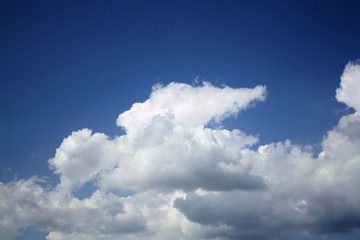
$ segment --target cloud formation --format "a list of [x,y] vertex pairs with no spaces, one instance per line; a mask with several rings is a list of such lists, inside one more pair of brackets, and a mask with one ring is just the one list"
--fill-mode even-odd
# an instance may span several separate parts
[[[36,177],[4,184],[0,182],[0,216],[0,234],[3,239],[14,239],[25,227],[34,226],[48,233],[47,240],[64,239],[257,239],[289,238],[299,234],[329,234],[335,232],[347,232],[360,227],[360,192],[356,189],[360,178],[360,66],[356,63],[349,63],[345,68],[336,96],[337,100],[354,109],[354,113],[342,117],[337,125],[325,135],[320,154],[316,157],[310,148],[293,144],[290,140],[258,146],[258,138],[236,129],[228,130],[220,127],[221,120],[236,114],[260,101],[264,101],[267,93],[264,86],[234,89],[229,87],[216,87],[208,83],[197,86],[175,83],[164,86],[155,85],[148,100],[142,103],[136,103],[127,111],[118,116],[117,125],[125,129],[125,134],[111,138],[101,133],[94,133],[88,129],[76,130],[62,142],[53,158],[49,160],[49,166],[61,180],[56,187],[48,188]],[[81,199],[75,198],[75,191],[88,183],[93,184],[96,189],[88,198]]]
[[360,72],[359,63],[355,63],[351,62],[346,65],[346,66],[341,78],[340,89],[339,87],[336,91],[336,98],[339,102],[343,102],[344,103],[349,107],[354,108],[358,113],[360,110],[360,96],[358,90],[359,92],[359,84]]

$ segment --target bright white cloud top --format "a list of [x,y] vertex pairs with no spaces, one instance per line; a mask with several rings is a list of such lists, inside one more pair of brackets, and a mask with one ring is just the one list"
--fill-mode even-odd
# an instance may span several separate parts
[[[4,184],[0,182],[0,236],[4,239],[13,239],[20,234],[21,229],[32,226],[48,233],[47,240],[66,239],[248,239],[288,238],[297,234],[343,232],[360,227],[360,193],[357,186],[360,178],[360,64],[348,63],[341,78],[340,88],[336,90],[336,99],[354,109],[354,113],[342,117],[338,125],[328,132],[324,138],[321,153],[316,157],[308,147],[294,145],[288,140],[256,147],[257,137],[246,134],[239,130],[227,130],[216,126],[225,118],[236,114],[257,102],[264,101],[267,93],[265,87],[245,88],[216,87],[208,83],[197,86],[175,83],[164,86],[155,86],[148,100],[142,103],[135,103],[131,109],[119,115],[116,123],[125,129],[125,135],[110,138],[104,134],[85,129],[74,132],[64,140],[49,163],[50,167],[60,178],[59,184],[53,189],[36,177]],[[75,191],[91,181],[97,188],[89,198],[79,199],[75,197]]]

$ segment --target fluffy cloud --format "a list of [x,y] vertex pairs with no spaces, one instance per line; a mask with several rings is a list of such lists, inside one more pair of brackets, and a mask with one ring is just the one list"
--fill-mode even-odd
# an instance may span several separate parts
[[142,214],[134,209],[128,209],[124,206],[122,198],[111,193],[107,194],[100,191],[95,191],[89,198],[81,200],[65,194],[58,190],[49,191],[40,185],[37,178],[34,177],[28,180],[22,180],[0,185],[0,193],[1,197],[0,213],[2,217],[0,221],[0,233],[2,239],[11,239],[19,234],[19,229],[30,226],[34,226],[44,231],[51,232],[48,239],[53,239],[53,236],[76,233],[90,235],[116,235],[128,233],[140,232],[146,230],[146,225]]
[[119,146],[118,141],[110,141],[105,134],[98,133],[92,134],[92,131],[88,129],[84,129],[73,133],[68,137],[64,139],[60,147],[57,149],[55,157],[49,160],[49,167],[54,170],[55,173],[60,175],[61,187],[70,189],[84,183],[95,176],[99,172],[113,166],[116,162],[119,156],[119,152],[116,146]]
[[257,86],[252,89],[247,88],[233,89],[229,87],[219,88],[214,86],[209,83],[205,82],[201,87],[194,87],[186,84],[176,83],[171,83],[165,87],[158,85],[155,86],[149,99],[143,103],[135,103],[131,109],[119,115],[117,121],[117,125],[125,128],[127,135],[142,135],[144,131],[150,125],[154,124],[154,120],[158,118],[164,117],[177,125],[188,127],[192,127],[203,126],[211,120],[218,122],[229,115],[236,114],[240,111],[246,108],[255,101],[263,101],[265,98],[266,90],[264,86]]
[[[338,125],[328,132],[324,138],[320,154],[316,157],[310,148],[292,144],[290,140],[255,147],[258,139],[239,130],[227,130],[220,127],[222,119],[236,114],[257,102],[265,100],[266,92],[265,87],[233,89],[229,87],[215,87],[208,83],[198,86],[175,83],[164,86],[155,86],[148,100],[142,103],[135,103],[131,109],[119,115],[116,123],[125,129],[126,134],[113,138],[85,129],[74,132],[64,140],[49,163],[50,167],[61,179],[55,188],[48,188],[36,178],[0,184],[0,216],[0,232],[2,239],[13,239],[24,227],[33,226],[48,233],[47,240],[66,239],[262,239],[287,238],[302,233],[323,234],[349,231],[360,226],[360,194],[356,187],[360,177],[360,64],[351,63],[346,66],[336,93],[337,99],[354,109],[354,113],[342,117]],[[80,199],[75,197],[75,191],[90,181],[96,188],[89,198]]]
[[346,66],[341,78],[340,89],[339,87],[336,91],[336,97],[339,102],[343,102],[344,103],[349,107],[353,107],[356,111],[360,111],[360,97],[359,93],[360,89],[359,81],[360,75],[360,71],[359,64],[357,63],[351,62],[346,65]]
[[116,189],[137,191],[147,189],[157,189],[170,192],[178,189],[193,190],[200,187],[208,190],[261,189],[266,186],[260,177],[251,175],[245,166],[238,165],[237,171],[229,171],[221,166],[238,160],[240,149],[257,142],[257,137],[248,136],[238,130],[233,131],[212,129],[203,126],[212,121],[218,122],[225,116],[237,113],[254,102],[264,100],[266,92],[265,87],[258,86],[253,89],[232,89],[228,87],[220,88],[205,83],[201,86],[195,87],[184,84],[172,83],[165,87],[155,86],[149,99],[143,103],[135,103],[130,110],[120,114],[117,123],[126,129],[126,135],[110,140],[103,134],[98,133],[92,134],[90,130],[86,129],[75,132],[63,141],[56,154],[49,162],[55,173],[60,175],[61,183],[60,187],[70,189],[95,178],[97,183],[102,190]]
[[[152,129],[152,135],[137,139],[137,143],[133,144],[133,153],[129,156],[116,167],[99,176],[99,185],[103,190],[114,188],[136,190],[157,189],[163,191],[173,191],[178,189],[187,190],[194,190],[198,188],[203,188],[209,190],[227,190],[238,189],[255,190],[265,188],[265,184],[261,177],[250,174],[248,167],[240,163],[238,165],[236,160],[240,157],[240,149],[246,145],[255,143],[257,139],[251,136],[246,136],[239,131],[215,130],[201,128],[189,129],[172,125],[168,122],[163,122],[159,119],[156,124]],[[229,164],[237,164],[237,169],[229,169],[223,167]],[[163,125],[167,125],[166,131]],[[233,144],[226,144],[229,142]]]

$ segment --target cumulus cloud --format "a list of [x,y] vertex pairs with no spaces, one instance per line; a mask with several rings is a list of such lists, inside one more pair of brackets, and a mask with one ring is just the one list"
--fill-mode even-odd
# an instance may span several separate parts
[[257,142],[257,137],[246,135],[238,130],[209,129],[204,126],[211,121],[218,121],[225,116],[237,113],[254,102],[264,100],[266,92],[265,86],[258,86],[252,89],[232,89],[228,87],[218,88],[208,83],[195,87],[184,84],[172,83],[165,87],[155,86],[149,99],[143,103],[135,103],[130,110],[120,114],[117,123],[126,129],[126,135],[110,140],[106,135],[98,133],[92,134],[90,130],[84,129],[73,133],[67,138],[63,142],[56,152],[55,157],[48,162],[56,174],[60,175],[61,183],[60,187],[67,189],[95,178],[98,185],[102,190],[116,189],[137,191],[147,189],[157,189],[165,191],[173,191],[179,189],[187,190],[201,188],[212,190],[253,189],[261,189],[266,186],[261,177],[251,175],[244,165],[239,164],[237,171],[228,171],[222,164],[236,163],[241,149]]
[[[53,158],[49,160],[49,166],[61,180],[56,187],[48,188],[35,177],[0,185],[0,216],[0,232],[2,239],[13,239],[26,227],[33,226],[48,233],[47,239],[186,239],[286,239],[298,234],[329,234],[333,232],[346,232],[360,227],[360,194],[356,187],[360,177],[360,64],[349,63],[342,74],[340,86],[336,93],[336,98],[356,111],[352,114],[343,116],[337,125],[325,135],[320,154],[316,157],[310,148],[293,144],[290,140],[258,146],[258,138],[236,129],[230,131],[218,126],[224,118],[237,114],[257,102],[265,100],[266,88],[262,86],[235,89],[228,87],[216,87],[208,83],[197,86],[175,83],[164,86],[155,86],[148,100],[142,103],[135,103],[129,110],[118,115],[117,124],[125,129],[126,134],[112,138],[100,133],[94,133],[88,129],[75,131],[62,142]],[[95,191],[87,198],[79,199],[74,196],[76,190],[89,182],[95,186]]]
[[49,167],[54,170],[55,173],[60,175],[61,187],[71,188],[70,189],[84,183],[95,176],[99,172],[113,166],[116,162],[119,155],[117,147],[117,141],[108,140],[108,137],[104,134],[98,133],[92,134],[92,131],[88,129],[83,129],[73,133],[68,137],[64,139],[60,147],[56,151],[55,157],[49,160]]
[[51,232],[50,236],[58,236],[59,232],[64,235],[73,233],[101,235],[114,235],[144,231],[146,227],[142,214],[134,209],[126,209],[122,198],[111,193],[107,194],[100,191],[96,191],[87,199],[80,200],[57,191],[48,191],[38,183],[37,178],[33,177],[28,180],[22,180],[5,184],[1,183],[0,188],[1,203],[0,208],[0,213],[2,217],[0,221],[0,233],[2,239],[12,239],[19,234],[20,229],[30,226],[34,226],[44,231]]
[[353,108],[357,111],[360,111],[360,94],[359,96],[360,87],[359,83],[360,73],[359,63],[353,62],[349,62],[346,66],[344,71],[341,77],[341,81],[340,86],[336,91],[336,98],[339,102],[343,102],[344,103],[349,107]]
[[[148,136],[137,139],[137,142],[133,144],[133,153],[129,156],[116,167],[99,176],[99,186],[104,190],[113,188],[138,190],[155,189],[163,191],[173,191],[178,189],[187,190],[194,190],[198,188],[202,188],[210,190],[225,190],[240,189],[255,190],[265,188],[265,183],[260,177],[250,174],[247,166],[237,162],[240,155],[240,150],[244,145],[253,144],[258,140],[254,137],[245,135],[239,131],[215,130],[200,128],[190,129],[172,125],[166,130],[162,132],[157,125],[151,131],[156,136]],[[236,164],[238,168],[229,170],[225,168],[229,164]],[[157,120],[156,125],[165,124],[170,123],[162,123],[161,120]],[[161,139],[157,136],[160,132]],[[227,144],[227,142],[232,142],[232,144]],[[163,126],[159,126],[162,130]]]
[[195,87],[187,84],[177,83],[171,83],[165,87],[158,85],[154,87],[149,99],[143,103],[134,103],[131,109],[119,115],[117,121],[117,125],[125,128],[127,135],[141,135],[146,128],[154,122],[154,117],[164,117],[177,125],[188,127],[192,127],[203,126],[211,120],[218,122],[224,118],[232,114],[236,114],[240,111],[246,108],[255,101],[264,101],[267,89],[263,86],[257,86],[251,89],[247,88],[234,89],[226,86],[222,88],[216,87],[204,81],[203,85]]

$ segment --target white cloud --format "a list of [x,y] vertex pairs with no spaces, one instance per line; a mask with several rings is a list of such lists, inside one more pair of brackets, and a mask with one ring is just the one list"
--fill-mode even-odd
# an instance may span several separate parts
[[[178,198],[175,202],[175,206],[191,220],[204,225],[217,226],[226,225],[233,230],[231,234],[224,232],[224,236],[230,238],[269,239],[273,237],[285,237],[292,233],[288,230],[302,229],[308,232],[319,233],[344,232],[360,227],[360,195],[357,184],[360,180],[360,114],[357,110],[354,114],[344,116],[333,130],[329,131],[323,141],[323,149],[318,157],[312,157],[312,153],[308,150],[292,144],[288,141],[260,146],[257,150],[242,149],[240,162],[250,162],[253,175],[261,176],[265,180],[267,187],[266,191],[259,192],[236,191],[228,192],[220,191],[213,193],[202,195],[191,193],[185,198]],[[349,74],[349,64],[345,70],[347,77],[342,77],[342,81],[354,80],[351,91],[357,90],[356,95],[353,91],[347,95],[356,97],[360,95],[360,78],[357,74],[360,69],[360,65],[351,65],[353,75]],[[352,99],[348,101],[351,107],[358,106],[360,100]]]
[[246,88],[234,89],[229,87],[219,88],[214,86],[206,82],[203,85],[195,87],[186,84],[178,83],[172,83],[164,87],[158,85],[153,88],[153,91],[149,99],[143,103],[134,103],[131,109],[119,115],[117,121],[117,125],[125,128],[128,136],[136,135],[139,136],[148,126],[154,122],[154,119],[163,117],[168,119],[176,125],[180,125],[186,127],[193,127],[204,126],[212,120],[217,122],[230,115],[235,114],[246,108],[255,101],[264,101],[267,89],[263,86],[258,86],[252,89]]
[[208,83],[197,87],[184,84],[172,83],[165,87],[155,87],[148,101],[134,104],[132,108],[119,116],[118,123],[126,129],[126,135],[110,140],[106,135],[98,133],[92,134],[90,130],[84,129],[73,133],[65,139],[56,152],[55,157],[48,162],[56,174],[60,175],[61,183],[59,187],[68,189],[96,178],[101,189],[141,190],[154,188],[169,191],[180,189],[195,189],[199,187],[207,189],[257,189],[264,188],[264,183],[260,177],[250,175],[247,169],[240,166],[236,172],[230,172],[220,167],[223,163],[236,162],[239,157],[239,152],[244,146],[252,145],[257,142],[257,138],[246,135],[238,130],[229,131],[203,128],[211,120],[219,121],[222,117],[237,113],[255,101],[264,100],[266,92],[265,87],[259,86],[252,89],[232,89],[228,87],[221,88],[215,87]]
[[[333,232],[341,232],[360,227],[360,194],[356,186],[360,179],[360,77],[360,65],[352,63],[347,65],[341,78],[341,83],[336,96],[338,100],[355,109],[355,113],[343,116],[338,125],[328,132],[324,138],[320,155],[315,157],[309,148],[292,144],[290,140],[254,147],[258,139],[239,130],[230,130],[208,127],[212,121],[220,123],[223,118],[234,115],[258,101],[263,101],[266,94],[265,87],[259,86],[252,89],[233,89],[229,87],[219,88],[208,83],[195,87],[184,84],[173,83],[163,87],[156,86],[147,102],[133,104],[131,109],[119,115],[117,124],[125,128],[127,134],[113,138],[85,129],[74,132],[62,142],[53,158],[49,160],[49,165],[60,178],[60,183],[54,189],[47,189],[35,178],[0,185],[0,232],[2,239],[13,239],[23,227],[34,226],[48,233],[47,240],[66,239],[158,239],[260,239],[287,238],[302,232],[327,234]],[[91,196],[81,200],[74,197],[74,191],[91,180],[97,188]],[[132,192],[125,197],[115,193]]]
[[[113,188],[138,190],[155,189],[166,191],[173,191],[178,189],[189,190],[193,190],[200,187],[206,189],[212,190],[253,189],[260,189],[265,187],[261,178],[250,174],[246,166],[239,162],[240,151],[244,146],[255,143],[257,139],[251,136],[246,136],[238,130],[233,131],[221,130],[213,130],[205,128],[197,128],[191,129],[178,126],[173,126],[165,120],[158,119],[155,126],[148,128],[149,132],[142,138],[136,139],[136,143],[133,144],[133,153],[126,157],[124,161],[120,161],[119,166],[100,175],[99,184],[102,189],[109,189]],[[234,171],[229,171],[222,167],[222,164],[235,164],[239,167]],[[161,124],[168,125],[165,131],[159,129],[165,129]]]
[[[246,191],[223,191],[211,192],[206,194],[192,193],[187,194],[186,198],[178,198],[175,202],[174,206],[186,215],[188,219],[203,225],[220,227],[226,225],[232,230],[223,232],[224,237],[238,239],[269,239],[277,237],[288,237],[292,232],[288,230],[303,229],[309,232],[318,233],[344,232],[354,228],[360,228],[360,195],[357,184],[360,180],[360,134],[355,140],[351,129],[360,127],[360,118],[356,118],[352,115],[341,120],[340,126],[329,132],[323,143],[323,151],[318,158],[313,158],[310,152],[292,144],[288,141],[261,146],[256,150],[246,149],[242,151],[241,159],[252,163],[252,174],[262,176],[266,183],[266,190],[254,192]],[[351,125],[343,125],[344,119],[348,120],[351,118]],[[344,131],[351,133],[352,140]]]
[[88,235],[117,235],[127,233],[134,233],[146,230],[146,225],[141,213],[135,209],[128,209],[124,206],[122,198],[111,193],[107,194],[100,191],[95,191],[89,198],[81,200],[57,191],[48,191],[39,185],[36,178],[18,181],[0,185],[0,192],[2,197],[2,201],[0,207],[0,213],[2,217],[0,224],[1,235],[2,239],[11,239],[18,235],[20,229],[30,226],[34,226],[44,231],[54,232],[49,235],[49,239],[60,234],[69,234],[78,233]]
[[359,64],[357,63],[351,62],[346,65],[346,66],[341,78],[340,89],[339,87],[336,91],[336,97],[339,102],[343,102],[344,103],[348,106],[353,108],[357,111],[360,111],[360,93],[359,95],[360,87],[359,81],[360,77],[360,71]]
[[76,186],[84,183],[95,176],[101,171],[114,166],[115,165],[120,153],[118,148],[121,144],[117,143],[122,141],[120,138],[113,141],[108,139],[108,138],[105,134],[99,133],[92,134],[92,131],[88,129],[84,129],[72,133],[69,137],[65,138],[60,146],[56,151],[55,157],[49,160],[49,167],[54,170],[54,172],[60,175],[61,187],[71,189]]

